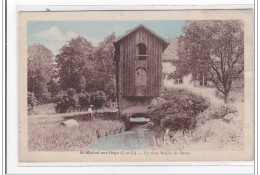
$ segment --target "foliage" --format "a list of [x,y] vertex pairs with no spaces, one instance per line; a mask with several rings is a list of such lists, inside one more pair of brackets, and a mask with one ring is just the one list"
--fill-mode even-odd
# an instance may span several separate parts
[[[224,149],[222,148],[228,149],[232,149],[232,151],[235,147],[237,149],[242,148],[243,140],[243,126],[241,125],[236,125],[235,123],[231,122],[229,123],[219,119],[214,119],[208,121],[194,130],[192,139],[191,139],[193,143],[206,143],[212,145],[211,148],[212,150],[212,147],[217,147],[217,149]],[[231,117],[236,118],[238,117],[234,115]]]
[[30,118],[29,123],[31,127],[29,127],[29,135],[28,147],[30,151],[71,151],[88,150],[91,145],[100,137],[124,131],[124,124],[116,120],[96,120],[88,122],[84,122],[78,121],[80,127],[74,128],[67,128],[61,125],[60,124],[61,117],[54,117],[56,118],[51,118],[47,120],[40,118]]
[[[187,150],[200,151],[198,150],[212,151],[235,150],[239,150],[243,149],[243,139],[244,141],[243,125],[238,125],[232,122],[228,123],[220,119],[214,119],[208,121],[204,124],[197,127],[193,130],[192,135],[188,134],[184,134],[179,132],[174,132],[171,147],[171,149],[178,150],[182,149]],[[232,113],[232,118],[239,118],[239,117]]]
[[[38,100],[41,102],[47,102],[56,101],[56,108],[57,112],[65,112],[71,109],[75,109],[75,106],[80,105],[82,109],[92,104],[98,109],[104,105],[106,100],[110,100],[115,101],[116,97],[115,78],[115,66],[113,61],[114,55],[114,49],[113,42],[115,39],[114,33],[104,39],[97,47],[93,47],[91,43],[81,36],[74,38],[69,41],[60,49],[60,53],[56,56],[56,60],[52,59],[53,55],[45,46],[38,44],[29,46],[28,51],[28,91],[33,92]],[[69,97],[72,92],[73,96]]]
[[59,79],[57,67],[57,66],[56,62],[53,67],[53,71],[51,76],[51,80],[49,81],[47,85],[48,85],[48,92],[49,92],[51,97],[51,101],[54,102],[55,100],[56,95],[61,91],[60,85],[59,83]]
[[91,104],[90,98],[90,94],[86,92],[78,94],[78,99],[81,110],[83,109],[87,109]]
[[34,106],[38,104],[38,102],[36,98],[33,93],[29,92],[28,90],[27,92],[27,101],[28,111],[29,111],[33,110]]
[[79,104],[81,108],[82,109],[86,108],[85,109],[91,105],[93,105],[96,109],[101,108],[106,104],[107,99],[107,95],[102,91],[94,91],[96,92],[85,93],[87,92],[78,94],[78,98]]
[[78,103],[78,95],[76,94],[76,90],[72,88],[71,88],[66,91],[62,91],[57,94],[57,100],[56,100],[57,102],[55,108],[57,113],[64,113],[68,111],[69,109],[74,110],[76,107]]
[[239,77],[243,76],[244,64],[244,41],[243,22],[236,20],[222,20],[210,21],[204,20],[202,21],[188,21],[188,22],[184,30],[184,36],[179,37],[178,42],[178,52],[179,60],[177,66],[177,70],[178,74],[183,75],[190,73],[194,74],[193,75],[193,79],[197,79],[203,75],[205,76],[209,76],[209,79],[214,83],[216,87],[224,96],[225,102],[227,102],[227,98],[232,85],[232,80]]
[[[98,107],[102,106],[101,103],[103,104],[102,97],[97,98],[93,96],[99,96],[97,92],[101,91],[105,93],[106,98],[115,101],[116,96],[115,89],[115,66],[113,61],[114,53],[114,49],[113,42],[115,39],[115,35],[113,34],[105,38],[97,47],[93,47],[84,37],[80,36],[76,38],[69,41],[67,45],[63,46],[60,52],[61,53],[56,56],[57,58],[58,76],[61,89],[65,91],[69,88],[74,88],[78,94],[82,94],[87,93],[89,97],[92,96],[96,101],[90,103],[95,103],[96,103]],[[80,100],[82,107],[86,107],[89,102],[89,99],[84,99],[84,95],[81,95]]]
[[104,41],[101,42],[94,52],[94,54],[95,66],[97,70],[101,76],[100,77],[104,83],[110,82],[111,79],[115,78],[115,72],[114,57],[114,47],[113,43],[116,37],[115,38],[115,33],[113,33],[105,38]]
[[81,110],[85,109],[85,110],[91,105],[93,105],[96,109],[101,108],[105,105],[108,97],[107,96],[103,91],[98,91],[87,93],[88,92],[83,92],[78,94],[75,89],[71,88],[66,91],[62,91],[57,94],[56,99],[56,106],[55,108],[57,113],[64,113],[69,111],[67,110],[75,110],[78,105],[79,105]]
[[53,102],[54,101],[56,96],[60,91],[60,87],[58,83],[58,82],[53,79],[52,79],[48,82],[47,86],[48,84],[48,91],[51,97],[50,96],[50,100]]
[[93,56],[93,60],[95,65],[95,69],[96,71],[94,77],[93,77],[95,81],[92,81],[92,84],[86,89],[89,91],[93,91],[93,89],[103,91],[107,95],[110,100],[111,98],[114,102],[116,97],[115,88],[116,90],[115,85],[116,84],[115,77],[115,65],[113,59],[114,61],[114,47],[113,42],[116,38],[114,33],[104,38],[104,39],[94,51]]
[[50,94],[48,91],[48,84],[51,80],[51,78],[53,70],[53,62],[54,64],[53,56],[52,52],[47,48],[44,46],[40,44],[33,44],[28,47],[28,60],[27,64],[28,70],[28,91],[32,92],[38,100],[41,104],[42,103],[50,101]]
[[170,130],[167,136],[165,144],[167,144],[174,150],[189,150],[198,151],[203,149],[208,151],[219,150],[239,150],[243,149],[243,141],[244,135],[243,131],[244,125],[243,108],[241,111],[240,107],[244,106],[244,104],[235,104],[238,106],[233,106],[229,104],[228,105],[216,106],[212,106],[205,110],[200,114],[196,116],[197,122],[196,127],[192,131],[192,133]]
[[184,125],[186,125],[184,120],[182,121],[181,121],[175,118],[185,118],[187,119],[191,117],[194,117],[201,112],[208,108],[209,105],[203,97],[193,93],[190,91],[183,89],[176,89],[173,88],[169,89],[164,89],[162,90],[160,98],[158,98],[158,102],[151,104],[149,108],[149,112],[152,117],[152,121],[154,122],[156,126],[159,126],[165,128],[171,128],[176,129],[177,126],[175,124],[177,120],[178,120]]
[[74,38],[69,41],[66,45],[61,48],[60,52],[56,57],[58,72],[60,86],[62,90],[66,90],[70,88],[74,88],[77,92],[81,92],[86,85],[86,76],[91,77],[91,73],[93,68],[93,62],[91,61],[92,51],[93,48],[91,43],[87,41],[84,37],[80,36],[76,37],[78,38]]
[[96,108],[100,108],[106,103],[107,99],[107,98],[106,94],[102,91],[98,91],[90,93],[90,103]]
[[197,125],[200,125],[205,124],[206,121],[214,119],[222,119],[227,115],[232,113],[236,113],[237,111],[237,109],[233,106],[230,104],[225,104],[227,105],[223,105],[216,107],[218,106],[212,106],[197,116],[196,117]]
[[112,81],[107,83],[104,88],[104,93],[106,94],[107,98],[107,100],[111,100],[110,99],[114,102],[116,101],[116,92],[115,81],[113,78]]

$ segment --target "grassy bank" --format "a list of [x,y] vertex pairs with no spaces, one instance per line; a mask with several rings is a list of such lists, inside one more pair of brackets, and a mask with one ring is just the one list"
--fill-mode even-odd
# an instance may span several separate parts
[[172,132],[170,134],[171,138],[164,146],[167,151],[167,148],[176,150],[197,151],[205,150],[206,151],[242,150],[244,147],[244,133],[243,129],[244,125],[244,113],[243,109],[244,103],[237,103],[233,104],[218,106],[212,106],[196,117],[197,119],[197,125],[192,132],[193,133],[187,132],[183,133],[182,131]]
[[60,117],[37,118],[29,117],[29,144],[28,142],[29,151],[78,151],[87,149],[100,137],[111,134],[115,134],[124,130],[124,125],[122,122],[114,120],[104,120],[98,119],[94,121],[78,121],[80,127],[74,128],[68,128],[60,124],[64,119]]

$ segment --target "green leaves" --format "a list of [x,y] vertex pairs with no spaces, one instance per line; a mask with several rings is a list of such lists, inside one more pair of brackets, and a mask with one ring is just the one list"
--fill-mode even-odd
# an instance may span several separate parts
[[68,44],[63,47],[60,52],[56,57],[56,59],[59,75],[59,82],[62,90],[66,90],[69,88],[75,88],[77,93],[86,92],[94,92],[98,90],[110,95],[114,100],[115,94],[115,67],[113,63],[114,51],[113,42],[115,38],[114,33],[105,38],[97,47],[93,47],[91,43],[87,41],[84,37],[80,36],[76,38],[69,41]]
[[[36,44],[29,46],[28,51],[28,91],[34,93],[36,98],[41,102],[51,102],[60,91],[68,92],[71,88],[75,90],[77,94],[82,93],[92,93],[101,92],[105,94],[106,98],[112,99],[114,101],[116,97],[115,89],[115,66],[113,61],[114,55],[114,49],[113,42],[115,39],[114,33],[104,39],[97,47],[93,47],[91,43],[87,41],[87,39],[81,36],[72,39],[65,44],[60,50],[59,54],[57,54],[55,58],[49,49],[42,45]],[[98,106],[103,102],[101,97],[98,101]]]
[[178,52],[179,60],[177,63],[177,71],[179,74],[186,75],[192,73],[194,79],[195,79],[202,74],[206,75],[210,75],[210,78],[215,85],[217,89],[222,92],[226,98],[231,88],[232,82],[233,79],[240,76],[243,74],[244,66],[244,38],[243,23],[238,20],[201,20],[199,21],[188,21],[187,25],[184,30],[184,36],[179,37],[178,41],[179,45]]
[[158,126],[159,125],[162,127],[175,127],[175,122],[176,118],[187,118],[194,117],[201,112],[208,108],[209,105],[203,97],[199,95],[195,94],[190,91],[183,89],[178,89],[171,88],[167,89],[162,90],[160,98],[156,99],[158,100],[157,105],[150,106],[149,113],[152,117],[152,121]]
[[27,69],[28,77],[28,88],[27,86],[28,91],[33,93],[40,103],[45,102],[50,100],[50,95],[48,91],[48,82],[51,81],[53,70],[53,66],[54,62],[53,55],[49,49],[44,46],[40,44],[33,44],[28,47],[28,60],[27,65],[28,71]]
[[78,92],[82,91],[82,90],[86,85],[86,80],[85,76],[94,68],[90,65],[93,65],[93,61],[91,60],[92,50],[93,48],[91,43],[87,41],[84,37],[80,36],[78,36],[78,37],[69,41],[68,44],[62,47],[60,52],[56,57],[57,66],[59,74],[59,80],[61,88],[61,89],[66,90],[70,88],[74,88]]
[[27,94],[27,101],[28,111],[33,110],[34,106],[38,104],[38,102],[33,93],[32,93],[28,91]]

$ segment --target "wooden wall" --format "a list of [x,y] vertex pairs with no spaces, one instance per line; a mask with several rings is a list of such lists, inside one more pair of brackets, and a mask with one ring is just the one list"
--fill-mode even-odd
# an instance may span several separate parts
[[136,45],[143,42],[146,46],[146,53],[148,56],[146,59],[146,63],[147,85],[147,91],[146,96],[159,96],[160,87],[161,85],[162,67],[161,63],[162,51],[162,41],[152,34],[144,29],[141,28],[128,35],[119,42],[119,48],[118,46],[119,51],[116,51],[119,62],[118,63],[118,78],[117,76],[118,84],[118,93],[121,93],[123,97],[135,96],[135,76],[136,64],[135,60],[137,60]]

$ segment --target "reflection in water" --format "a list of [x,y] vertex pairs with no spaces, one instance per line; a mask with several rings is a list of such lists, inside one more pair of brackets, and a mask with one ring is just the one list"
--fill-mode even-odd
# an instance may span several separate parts
[[154,133],[153,131],[145,128],[144,125],[137,125],[129,130],[121,133],[107,136],[102,138],[95,143],[91,149],[100,150],[126,150],[139,149],[143,149],[151,147],[153,145],[153,141]]

